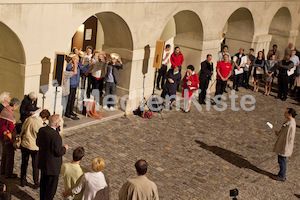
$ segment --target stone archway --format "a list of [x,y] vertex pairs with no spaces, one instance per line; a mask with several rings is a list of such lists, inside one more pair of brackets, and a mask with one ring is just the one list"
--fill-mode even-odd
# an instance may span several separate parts
[[291,15],[289,10],[285,7],[283,7],[278,10],[274,16],[270,25],[269,31],[269,35],[272,35],[272,39],[270,45],[270,50],[274,44],[277,44],[278,48],[278,49],[282,54],[282,58],[279,59],[282,59],[283,57],[284,51],[288,44],[290,34],[291,26]]
[[254,24],[253,17],[250,11],[246,8],[239,8],[233,13],[231,15],[228,19],[223,29],[223,33],[227,34],[226,35],[226,44],[229,48],[228,50],[231,56],[238,52],[239,48],[241,47],[245,49],[247,49],[251,48],[253,42],[254,28]]
[[[117,53],[121,56],[124,67],[119,74],[120,76],[120,80],[117,86],[116,95],[120,97],[130,94],[129,93],[131,77],[131,68],[133,53],[133,42],[131,32],[126,22],[118,15],[112,12],[100,12],[88,18],[84,23],[80,25],[75,35],[82,38],[83,42],[82,47],[84,51],[86,46],[92,46],[96,50],[105,51],[108,58],[110,53]],[[79,103],[77,105],[81,109],[81,100],[86,98],[86,92],[80,91],[78,94]],[[75,42],[71,40],[68,47],[67,52],[68,54],[71,50],[72,42]],[[86,35],[90,32],[90,37]]]
[[179,12],[172,17],[168,22],[165,27],[161,35],[160,39],[166,41],[166,45],[168,42],[172,47],[179,46],[184,57],[184,61],[182,69],[182,76],[185,72],[187,66],[191,64],[194,65],[196,73],[200,70],[200,62],[203,43],[203,26],[201,21],[199,17],[195,12],[189,10],[185,10]]
[[4,23],[0,22],[0,85],[1,85],[0,89],[0,93],[5,91],[10,93],[12,97],[16,97],[20,99],[18,100],[23,100],[24,90],[24,67],[26,62],[24,49],[22,44],[18,36],[7,26]]

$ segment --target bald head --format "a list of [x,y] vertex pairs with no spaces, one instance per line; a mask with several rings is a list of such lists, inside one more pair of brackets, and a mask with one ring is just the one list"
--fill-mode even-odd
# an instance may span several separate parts
[[135,167],[138,175],[144,175],[146,174],[148,165],[146,161],[141,159],[142,160],[138,160],[135,164]]
[[57,114],[55,114],[49,117],[49,126],[54,127],[52,128],[56,128],[59,127],[60,123],[60,116]]

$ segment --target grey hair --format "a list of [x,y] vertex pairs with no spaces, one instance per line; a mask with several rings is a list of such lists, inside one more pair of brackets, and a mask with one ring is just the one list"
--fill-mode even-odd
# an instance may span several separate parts
[[10,101],[10,105],[11,107],[16,106],[18,106],[22,103],[18,100],[20,99],[14,98]]
[[37,99],[37,94],[34,92],[30,92],[29,94],[29,98],[32,99],[30,100]]
[[4,92],[0,94],[0,103],[3,103],[10,95],[10,93],[6,92]]
[[49,126],[54,126],[60,121],[60,117],[59,114],[55,114],[49,117]]

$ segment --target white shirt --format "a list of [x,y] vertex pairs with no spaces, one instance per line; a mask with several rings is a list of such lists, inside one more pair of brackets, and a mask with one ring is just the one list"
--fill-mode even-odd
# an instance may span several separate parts
[[[169,59],[169,55],[168,58],[166,60],[162,61],[163,66],[164,65],[167,65]],[[169,51],[164,50],[163,57],[163,59],[167,57],[166,56]]]
[[295,55],[290,58],[290,60],[295,64],[293,65],[298,65],[299,63],[299,57]]
[[[241,59],[240,65],[238,66],[240,66],[247,63],[247,59],[248,60],[246,55],[244,55]],[[234,63],[235,62],[238,60],[237,56],[234,56],[233,59]],[[239,54],[239,58],[240,57],[243,55]]]
[[220,52],[218,55],[218,62],[223,61],[224,61],[223,56],[225,54],[227,54],[229,58],[229,61],[231,61],[231,58],[229,53],[228,52],[224,53],[225,52]]
[[72,191],[73,194],[77,194],[84,190],[82,200],[95,200],[96,194],[99,190],[103,189],[108,186],[105,180],[104,174],[101,172],[88,172],[84,174],[80,182],[77,187],[75,187]]

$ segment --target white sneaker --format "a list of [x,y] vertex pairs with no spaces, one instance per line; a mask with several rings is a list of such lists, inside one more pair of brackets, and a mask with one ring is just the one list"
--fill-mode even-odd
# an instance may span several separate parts
[[109,110],[108,106],[107,107],[106,105],[102,107],[104,108],[102,109]]
[[110,107],[110,110],[113,111],[117,110],[117,107],[116,106],[112,107],[114,106]]

